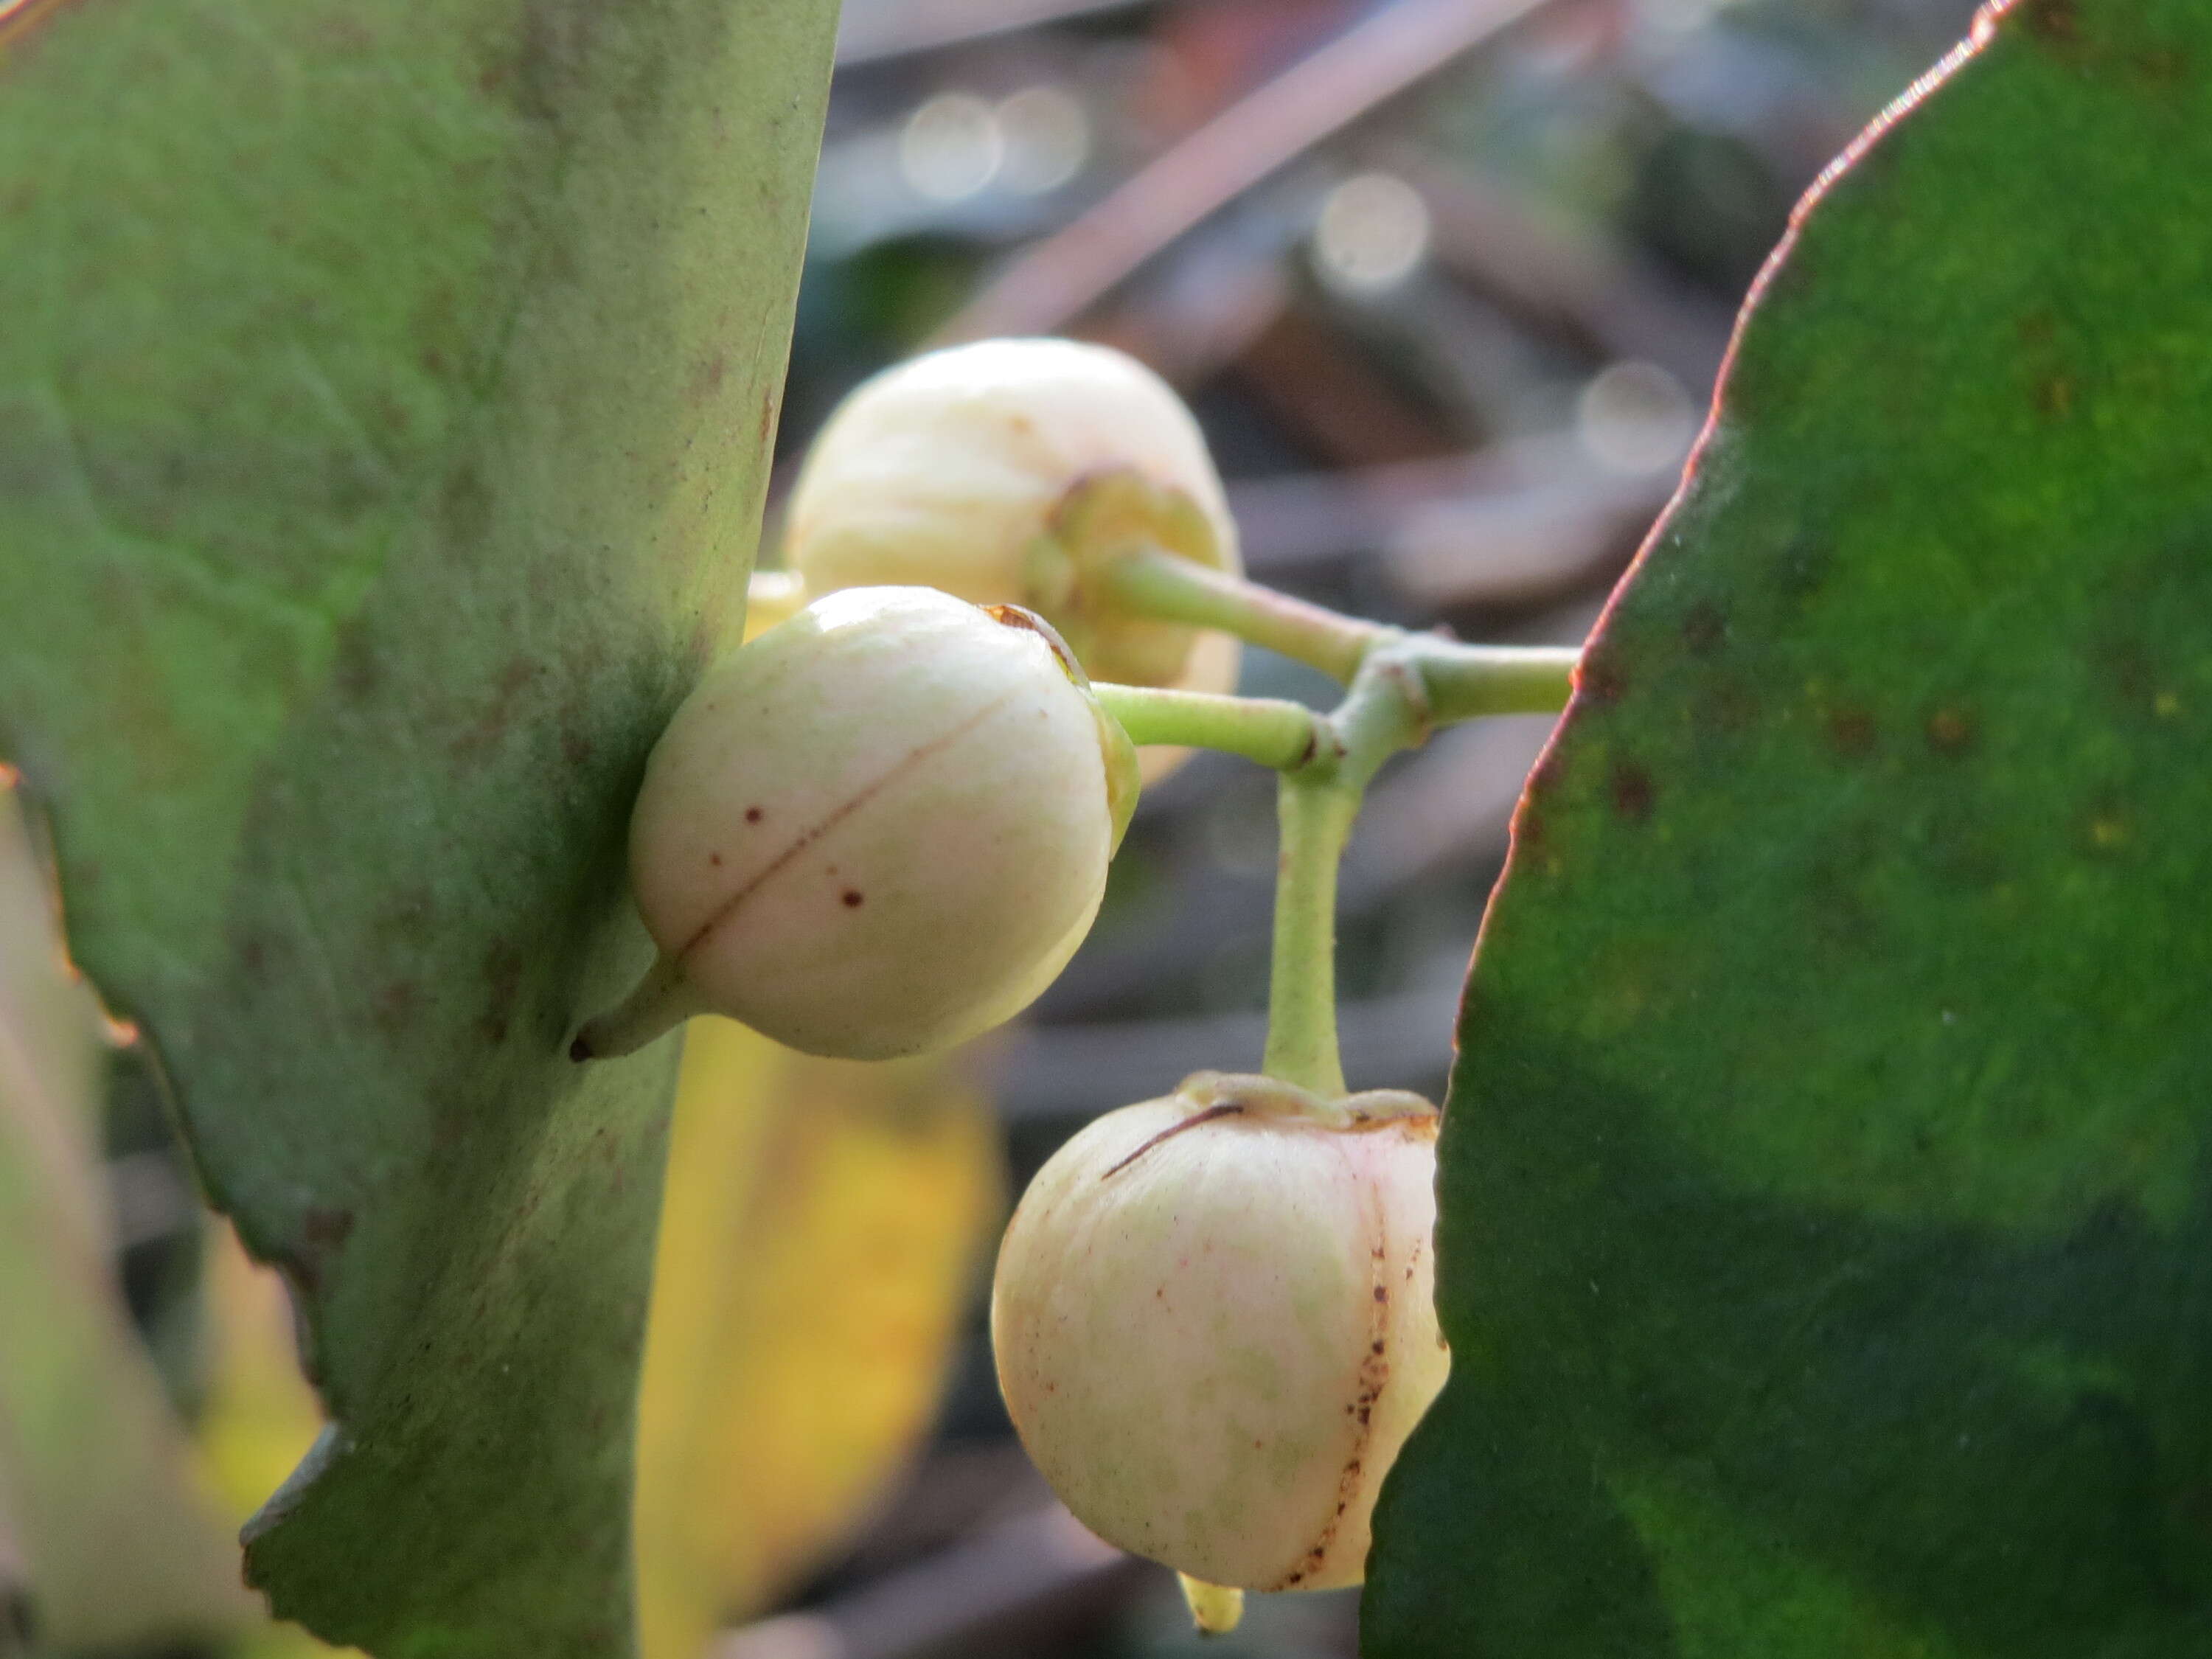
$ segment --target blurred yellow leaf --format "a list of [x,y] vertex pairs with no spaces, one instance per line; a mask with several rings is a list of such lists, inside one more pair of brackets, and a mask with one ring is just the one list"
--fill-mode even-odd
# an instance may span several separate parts
[[943,1059],[875,1065],[823,1060],[793,1054],[727,1020],[691,1022],[676,1106],[641,1396],[636,1517],[645,1659],[696,1659],[717,1624],[758,1609],[843,1538],[879,1496],[929,1422],[981,1249],[1003,1211],[1004,1180],[997,1131],[987,1102]]
[[198,1438],[225,1508],[240,1522],[257,1510],[304,1456],[325,1421],[319,1402],[299,1369],[291,1305],[280,1274],[250,1260],[228,1224],[216,1220],[208,1228],[203,1280],[209,1351]]
[[[304,1456],[326,1421],[319,1401],[299,1367],[291,1300],[279,1273],[250,1259],[229,1224],[217,1218],[206,1228],[202,1283],[206,1333],[205,1383],[198,1437],[211,1483],[231,1520],[240,1523],[258,1510]],[[302,1656],[354,1653],[356,1650],[331,1648],[295,1625],[264,1619],[229,1649],[230,1659],[301,1659]]]

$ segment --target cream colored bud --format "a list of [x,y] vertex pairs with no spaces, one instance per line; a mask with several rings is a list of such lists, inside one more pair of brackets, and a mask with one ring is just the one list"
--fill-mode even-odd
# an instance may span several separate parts
[[1242,568],[1220,480],[1196,423],[1170,386],[1136,361],[1109,348],[1053,338],[985,341],[933,352],[890,369],[860,386],[835,412],[811,448],[787,508],[785,558],[812,594],[881,582],[928,584],[979,604],[1018,603],[1040,613],[1066,637],[1091,676],[1103,681],[1224,692],[1235,690],[1236,643],[1190,628],[1115,614],[1095,591],[1096,562],[1133,544],[1151,544],[1231,573]]
[[832,593],[721,660],[679,709],[651,757],[632,818],[629,866],[639,911],[663,956],[655,975],[623,1009],[584,1028],[578,1058],[627,1051],[691,1012],[721,1012],[796,1049],[839,1058],[879,1059],[945,1047],[988,1030],[1024,1007],[1054,978],[1089,929],[1135,791],[1134,762],[1119,727],[1101,712],[1048,629],[1010,606],[1001,617],[926,587],[876,587]]
[[1436,1111],[1412,1096],[1376,1093],[1328,1103],[1272,1079],[1201,1073],[1172,1097],[1109,1113],[1079,1133],[1038,1173],[1006,1231],[994,1287],[993,1333],[1002,1392],[1028,1452],[1069,1510],[1103,1538],[1211,1585],[1265,1590],[1332,1588],[1362,1580],[1375,1496],[1403,1442],[1443,1382],[1449,1364],[1432,1309]]

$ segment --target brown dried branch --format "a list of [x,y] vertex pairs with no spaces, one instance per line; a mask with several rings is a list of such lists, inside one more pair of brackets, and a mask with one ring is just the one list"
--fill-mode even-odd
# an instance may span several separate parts
[[1401,0],[1353,27],[1180,141],[1064,228],[1030,247],[939,331],[939,343],[1000,335],[1049,332],[1060,328],[1177,237],[1326,137],[1553,0]]
[[836,48],[839,67],[904,56],[1045,25],[1080,15],[1129,8],[1139,0],[873,0],[873,3],[847,4]]
[[1054,1638],[1068,1641],[1164,1571],[1098,1540],[1056,1504],[986,1529],[957,1545],[811,1610],[768,1620],[729,1633],[712,1650],[712,1659],[958,1659],[1018,1644],[1038,1649]]

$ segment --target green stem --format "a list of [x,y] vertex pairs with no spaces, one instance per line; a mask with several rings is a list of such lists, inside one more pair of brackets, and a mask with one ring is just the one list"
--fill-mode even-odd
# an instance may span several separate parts
[[1135,744],[1204,747],[1231,752],[1277,769],[1298,766],[1312,757],[1328,726],[1325,719],[1301,704],[1282,700],[1254,698],[1094,682],[1091,689],[1103,708],[1120,722]]
[[1229,750],[1279,769],[1279,836],[1265,1073],[1329,1101],[1345,1094],[1334,1006],[1335,914],[1339,864],[1366,787],[1390,755],[1420,744],[1435,726],[1487,714],[1559,711],[1569,699],[1578,653],[1571,648],[1473,646],[1352,619],[1150,546],[1127,552],[1105,567],[1103,600],[1139,616],[1223,629],[1322,670],[1350,687],[1340,708],[1326,719],[1291,703],[1110,685],[1094,689],[1136,743],[1185,744]]
[[1269,1023],[1263,1067],[1266,1073],[1332,1101],[1344,1095],[1334,998],[1335,914],[1339,866],[1367,786],[1389,756],[1422,742],[1437,718],[1423,668],[1447,641],[1394,633],[1367,653],[1342,704],[1326,721],[1334,739],[1307,765],[1283,772],[1279,789],[1279,847],[1271,973]]
[[1308,771],[1285,772],[1279,786],[1279,845],[1271,966],[1269,1018],[1263,1066],[1265,1073],[1333,1101],[1346,1092],[1338,1045],[1334,991],[1335,916],[1338,870],[1343,849],[1360,804],[1360,789]]
[[1382,625],[1346,617],[1157,548],[1136,548],[1113,561],[1103,576],[1104,602],[1146,617],[1221,629],[1315,667],[1341,682],[1350,682],[1370,646],[1394,632]]
[[708,1003],[685,977],[680,959],[663,953],[620,1005],[586,1022],[570,1043],[569,1058],[575,1061],[612,1059],[631,1054],[681,1024],[691,1016],[710,1011]]
[[1474,646],[1414,635],[1407,639],[1428,698],[1431,721],[1440,726],[1483,715],[1528,713],[1557,713],[1564,708],[1571,691],[1571,675],[1581,653],[1575,647]]
[[1447,724],[1480,715],[1559,711],[1566,702],[1578,651],[1572,647],[1468,645],[1432,635],[1416,635],[1346,616],[1159,549],[1143,546],[1120,556],[1108,568],[1103,580],[1107,603],[1149,617],[1218,629],[1313,666],[1348,685],[1376,648],[1388,645],[1419,665],[1434,724]]

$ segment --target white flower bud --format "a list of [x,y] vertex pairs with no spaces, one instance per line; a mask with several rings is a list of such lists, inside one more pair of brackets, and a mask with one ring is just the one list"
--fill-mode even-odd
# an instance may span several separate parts
[[629,857],[635,899],[662,963],[624,1008],[584,1028],[577,1057],[625,1052],[690,1012],[721,1012],[791,1047],[824,1056],[875,1060],[945,1047],[998,1024],[1030,1003],[1057,975],[1090,927],[1135,792],[1134,762],[1118,725],[1104,716],[1036,619],[1011,608],[998,616],[926,587],[878,587],[832,593],[721,660],[682,705],[652,755],[633,815]]
[[1171,1097],[1107,1114],[1077,1135],[1038,1173],[1006,1231],[994,1283],[993,1332],[1000,1383],[1012,1419],[1033,1460],[1073,1514],[1103,1538],[1212,1585],[1267,1590],[1330,1588],[1361,1581],[1376,1493],[1404,1440],[1443,1384],[1449,1363],[1432,1310],[1435,1110],[1412,1096],[1376,1093],[1328,1103],[1273,1079],[1200,1073]]
[[811,594],[883,582],[931,585],[978,604],[1017,603],[1039,612],[1069,641],[1089,674],[1100,680],[1225,692],[1236,686],[1237,647],[1228,637],[1114,613],[1085,583],[1099,559],[1143,543],[1234,573],[1242,568],[1222,487],[1196,423],[1170,386],[1133,358],[1107,348],[1060,339],[1025,338],[988,341],[932,352],[876,375],[845,399],[813,443],[788,504],[785,558]]

